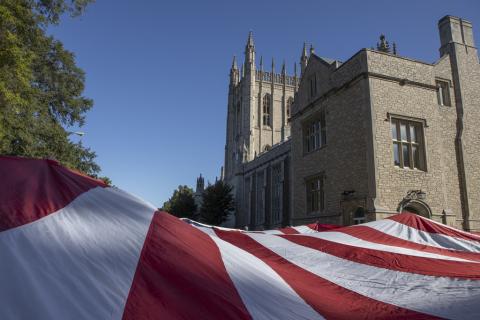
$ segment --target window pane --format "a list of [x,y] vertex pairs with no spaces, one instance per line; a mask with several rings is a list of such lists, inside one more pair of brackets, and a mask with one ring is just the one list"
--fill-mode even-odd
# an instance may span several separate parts
[[403,141],[407,141],[407,128],[406,123],[400,123],[400,127],[401,139]]
[[420,169],[421,168],[420,157],[420,153],[417,146],[413,145],[412,146],[412,150],[413,158],[414,164],[413,162],[414,168]]
[[392,139],[395,140],[399,139],[398,138],[397,133],[397,125],[396,121],[392,121],[391,124]]
[[443,105],[442,89],[439,83],[437,83],[437,100],[439,105]]
[[415,142],[417,142],[417,126],[412,124],[409,126],[410,130],[410,141]]
[[449,88],[449,84],[447,82],[443,82],[442,85],[442,95],[443,103],[445,106],[449,106],[451,105],[450,102]]
[[393,145],[394,157],[394,163],[396,166],[400,166],[399,149],[399,145],[398,143],[394,143]]
[[408,145],[404,145],[406,144],[402,145],[403,159],[403,166],[406,167],[410,167],[410,157]]

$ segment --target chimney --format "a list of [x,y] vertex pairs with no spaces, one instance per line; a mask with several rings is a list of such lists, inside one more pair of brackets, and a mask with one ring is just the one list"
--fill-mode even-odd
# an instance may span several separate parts
[[460,44],[465,46],[474,48],[475,46],[473,38],[472,25],[469,21],[453,16],[448,15],[439,20],[438,26],[439,28],[441,46],[440,49],[440,55],[442,56],[448,52],[448,44]]

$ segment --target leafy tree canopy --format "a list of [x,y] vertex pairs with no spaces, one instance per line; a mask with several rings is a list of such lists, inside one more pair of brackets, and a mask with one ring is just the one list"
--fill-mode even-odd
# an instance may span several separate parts
[[187,186],[179,186],[174,192],[171,198],[163,204],[162,210],[166,211],[178,217],[192,218],[196,212],[197,208],[193,195],[193,190]]
[[101,170],[95,162],[95,153],[81,144],[70,141],[68,132],[65,128],[84,125],[85,114],[93,105],[92,100],[83,96],[85,76],[83,71],[76,66],[74,54],[65,49],[61,42],[46,34],[46,27],[51,24],[58,24],[62,15],[68,13],[72,16],[80,15],[91,0],[1,0],[0,5],[0,154],[46,158],[53,158],[65,165],[95,176]]
[[219,225],[227,220],[228,215],[234,210],[234,201],[232,193],[232,187],[223,181],[220,180],[209,186],[205,189],[202,197],[203,201],[200,211],[201,218],[203,222],[213,225]]

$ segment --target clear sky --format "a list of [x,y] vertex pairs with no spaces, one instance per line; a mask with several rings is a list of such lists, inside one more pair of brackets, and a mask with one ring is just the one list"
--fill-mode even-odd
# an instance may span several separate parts
[[313,43],[318,55],[345,61],[361,48],[374,46],[383,32],[389,41],[395,41],[400,55],[433,63],[439,56],[438,20],[446,14],[459,16],[473,22],[476,45],[480,44],[480,0],[354,1],[259,1],[186,1],[96,0],[79,19],[64,18],[60,26],[48,30],[76,54],[77,63],[86,73],[86,96],[94,99],[95,105],[87,115],[86,125],[82,129],[86,134],[82,139],[84,144],[96,151],[103,175],[110,177],[115,185],[160,206],[180,183],[195,187],[196,178],[200,172],[211,182],[219,175],[224,158],[225,130],[229,70],[234,53],[242,63],[245,43],[249,30],[253,30],[258,60],[261,54],[270,66],[270,58],[275,57],[278,72],[282,61],[286,60],[288,73],[293,73],[293,62],[298,62],[303,42]]

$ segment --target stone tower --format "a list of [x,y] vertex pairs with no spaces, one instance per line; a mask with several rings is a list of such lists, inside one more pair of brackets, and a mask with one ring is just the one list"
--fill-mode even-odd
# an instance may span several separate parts
[[267,151],[273,146],[288,139],[290,135],[290,125],[288,120],[290,116],[290,110],[299,80],[296,74],[296,65],[294,76],[287,75],[284,62],[280,72],[276,72],[274,59],[267,71],[261,56],[257,69],[255,46],[252,32],[250,32],[246,43],[244,60],[240,72],[238,67],[236,57],[234,57],[230,71],[230,78],[228,98],[227,128],[225,152],[224,179],[235,188],[235,176],[242,171],[242,165],[253,160],[261,154]]

